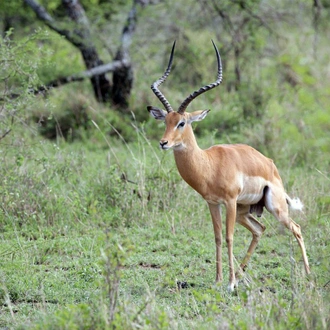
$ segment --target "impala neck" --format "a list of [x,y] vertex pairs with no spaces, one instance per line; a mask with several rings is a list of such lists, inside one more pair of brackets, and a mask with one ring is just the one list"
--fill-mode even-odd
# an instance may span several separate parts
[[174,151],[175,157],[179,156],[183,156],[183,155],[202,151],[198,145],[192,128],[189,124],[186,128],[182,141],[182,145],[174,149]]
[[180,174],[187,183],[191,185],[194,180],[203,167],[200,165],[204,163],[203,160],[205,157],[205,153],[198,145],[194,134],[191,126],[186,127],[182,146],[174,149],[174,155],[176,164]]

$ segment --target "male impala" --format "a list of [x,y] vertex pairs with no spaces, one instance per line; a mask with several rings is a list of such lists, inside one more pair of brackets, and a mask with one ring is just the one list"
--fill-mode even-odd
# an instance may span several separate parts
[[[252,213],[256,213],[260,218],[264,207],[293,233],[300,246],[306,272],[310,273],[308,261],[300,226],[289,217],[288,210],[288,205],[294,209],[301,209],[303,205],[298,198],[292,199],[285,193],[283,185],[277,169],[272,160],[266,157],[253,148],[244,144],[228,145],[216,145],[204,150],[200,149],[196,141],[191,124],[195,121],[200,121],[205,118],[210,110],[202,110],[189,113],[185,111],[192,100],[203,93],[219,85],[222,81],[222,68],[220,55],[216,45],[212,42],[216,53],[218,65],[217,80],[213,83],[205,86],[194,92],[184,100],[176,113],[172,108],[168,101],[158,88],[166,79],[170,73],[174,52],[175,42],[173,46],[168,66],[162,77],[151,85],[152,90],[165,107],[166,111],[149,105],[148,110],[155,119],[165,121],[166,129],[163,137],[160,141],[160,147],[164,150],[173,149],[176,164],[182,178],[205,199],[208,204],[212,219],[215,237],[216,249],[216,282],[222,281],[222,259],[221,255],[222,239],[222,228],[220,206],[224,204],[226,211],[226,240],[228,248],[229,266],[229,290],[233,292],[236,282],[236,278],[244,271],[251,256],[266,227],[256,220]],[[235,277],[233,251],[233,243],[234,227],[236,221],[252,232],[252,240],[245,256],[240,266],[240,271]]]

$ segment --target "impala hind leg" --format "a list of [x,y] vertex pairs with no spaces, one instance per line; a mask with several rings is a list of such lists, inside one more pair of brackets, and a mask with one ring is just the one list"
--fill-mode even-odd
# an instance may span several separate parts
[[249,212],[251,207],[248,205],[237,205],[237,222],[243,226],[247,229],[252,233],[252,240],[245,256],[242,261],[240,267],[240,271],[236,273],[237,278],[239,279],[244,271],[247,265],[249,260],[254,252],[255,249],[262,235],[266,228],[265,226],[255,219],[253,215]]
[[282,189],[276,188],[272,188],[267,192],[265,205],[268,211],[291,231],[295,237],[300,247],[301,251],[306,272],[308,274],[310,273],[310,269],[307,255],[301,230],[300,225],[294,222],[289,216],[288,207],[285,195]]

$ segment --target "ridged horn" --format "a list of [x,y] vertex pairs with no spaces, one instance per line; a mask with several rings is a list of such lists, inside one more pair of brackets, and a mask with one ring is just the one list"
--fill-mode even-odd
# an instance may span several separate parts
[[161,101],[168,113],[171,112],[173,112],[173,109],[170,104],[165,97],[159,90],[158,88],[166,79],[170,73],[173,59],[174,55],[174,52],[176,41],[174,41],[167,69],[166,70],[162,77],[160,78],[151,85],[151,88],[154,93],[160,101]]
[[216,46],[213,40],[211,40],[214,47],[216,53],[218,66],[217,79],[215,82],[205,86],[201,87],[199,90],[195,91],[191,94],[183,101],[178,110],[178,113],[183,114],[190,103],[192,101],[198,96],[207,91],[212,89],[221,84],[222,80],[222,66],[221,59],[218,48]]

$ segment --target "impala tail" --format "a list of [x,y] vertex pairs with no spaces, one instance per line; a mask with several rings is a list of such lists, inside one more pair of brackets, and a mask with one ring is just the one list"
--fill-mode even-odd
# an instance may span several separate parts
[[291,198],[287,195],[286,194],[286,199],[287,203],[292,210],[297,210],[302,211],[302,210],[304,206],[300,199],[298,197],[292,198]]

